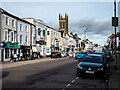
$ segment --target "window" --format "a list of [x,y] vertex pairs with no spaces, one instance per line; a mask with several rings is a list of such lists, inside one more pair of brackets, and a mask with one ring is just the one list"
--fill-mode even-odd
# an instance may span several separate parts
[[55,36],[55,31],[54,34]]
[[9,25],[9,19],[10,18],[6,17],[6,25]]
[[5,58],[9,58],[9,49],[5,48]]
[[51,35],[53,35],[53,32],[51,30]]
[[7,41],[7,31],[5,31],[5,41]]
[[43,30],[43,36],[45,36],[45,30]]
[[47,31],[47,35],[49,35],[49,31]]
[[22,41],[23,38],[21,34],[20,37],[20,44],[23,44],[23,39]]
[[40,27],[39,29],[38,27],[38,35],[40,35],[41,31]]
[[21,28],[23,28],[21,23],[20,25],[20,30],[23,31],[23,29]]
[[13,32],[11,32],[11,41],[13,41]]
[[28,28],[29,27],[25,26],[25,31],[28,32]]
[[63,28],[65,28],[65,22],[63,22]]
[[10,31],[8,29],[8,41],[10,41]]
[[62,28],[62,24],[60,22],[59,25],[60,23],[60,28]]
[[28,44],[28,37],[26,35],[25,39],[25,43]]
[[12,27],[15,27],[15,22],[16,21],[12,20]]
[[17,33],[15,31],[14,33],[14,41],[17,42],[17,38],[15,37],[17,37]]

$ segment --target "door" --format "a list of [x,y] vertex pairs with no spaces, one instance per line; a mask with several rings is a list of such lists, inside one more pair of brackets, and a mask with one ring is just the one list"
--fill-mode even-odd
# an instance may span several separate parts
[[1,54],[1,61],[4,61],[4,49],[2,49]]

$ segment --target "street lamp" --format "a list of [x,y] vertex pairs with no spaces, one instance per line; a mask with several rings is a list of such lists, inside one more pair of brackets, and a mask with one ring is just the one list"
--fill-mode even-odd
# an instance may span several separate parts
[[83,31],[84,29],[84,40],[86,40],[86,32],[88,28],[84,28]]

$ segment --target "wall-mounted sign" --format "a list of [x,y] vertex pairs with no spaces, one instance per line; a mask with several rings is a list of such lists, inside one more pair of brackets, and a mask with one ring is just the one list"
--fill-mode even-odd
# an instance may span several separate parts
[[0,47],[6,47],[6,43],[0,42]]
[[40,38],[40,41],[45,41],[45,38]]
[[59,41],[58,42],[57,40],[56,45],[59,46]]

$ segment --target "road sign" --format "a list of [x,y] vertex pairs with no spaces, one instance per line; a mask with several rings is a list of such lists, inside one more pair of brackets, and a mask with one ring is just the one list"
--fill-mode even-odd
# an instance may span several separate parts
[[118,26],[118,17],[112,17],[112,26]]

